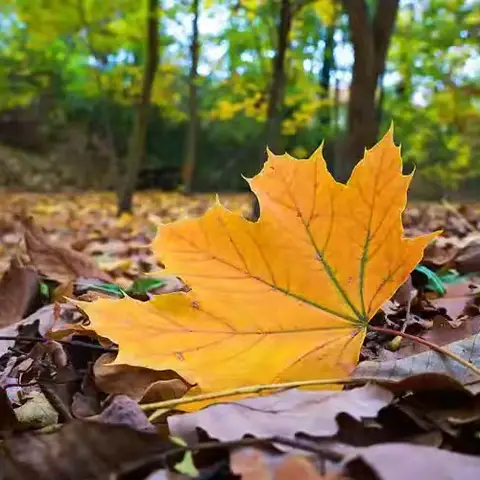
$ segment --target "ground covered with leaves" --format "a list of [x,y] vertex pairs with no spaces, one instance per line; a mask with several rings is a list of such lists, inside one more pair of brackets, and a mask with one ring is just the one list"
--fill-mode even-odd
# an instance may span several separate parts
[[[327,280],[318,280],[326,272],[313,269],[300,236],[282,243],[280,237],[301,230],[292,224],[299,216],[288,217],[288,196],[268,181],[268,175],[261,178],[271,195],[262,197],[261,184],[252,185],[266,209],[257,229],[215,206],[215,197],[143,192],[136,197],[135,215],[116,218],[113,195],[93,194],[48,196],[2,192],[0,226],[2,279],[0,285],[0,479],[112,478],[333,479],[479,478],[480,466],[480,287],[480,209],[474,205],[429,204],[408,206],[402,217],[407,239],[443,230],[416,259],[398,256],[407,270],[407,280],[386,293],[380,307],[349,321],[372,290],[384,288],[384,279],[375,286],[366,266],[358,305],[349,275],[342,277],[343,259],[353,264],[355,239],[362,240],[362,223],[355,224],[359,237],[348,236],[350,223],[331,227],[332,236],[349,237],[319,251],[317,256],[335,266]],[[396,252],[413,244],[388,237],[397,227],[390,223],[378,247],[394,265]],[[234,212],[246,214],[250,207],[250,195],[221,195],[222,203]],[[315,318],[297,306],[302,293],[316,307]],[[193,218],[177,227],[156,230],[160,222]],[[329,294],[328,281],[344,294],[344,302]],[[271,160],[277,171],[291,165],[279,158]],[[294,272],[312,270],[306,283]],[[312,236],[316,236],[314,221],[322,216],[311,213]],[[329,202],[312,202],[325,213]],[[286,233],[272,229],[279,218]],[[310,320],[315,326],[300,332]],[[285,264],[295,264],[286,275]],[[204,251],[217,253],[205,259]],[[377,230],[369,228],[367,239]]]

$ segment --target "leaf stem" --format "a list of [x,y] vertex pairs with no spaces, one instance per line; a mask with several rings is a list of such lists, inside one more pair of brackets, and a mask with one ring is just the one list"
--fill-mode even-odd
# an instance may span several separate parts
[[395,336],[400,336],[415,342],[426,346],[440,354],[447,356],[453,360],[459,363],[471,371],[475,374],[480,377],[480,369],[473,364],[462,358],[456,354],[447,349],[420,337],[409,334],[408,333],[391,329],[382,327],[378,327],[369,325],[368,330]]
[[379,377],[358,377],[354,378],[319,379],[269,384],[261,384],[242,387],[192,396],[179,398],[140,405],[141,409],[145,411],[151,410],[166,409],[179,405],[192,403],[237,395],[258,393],[264,390],[274,390],[308,386],[333,385],[335,384],[348,385],[362,384],[370,382],[375,382],[388,381],[387,379]]

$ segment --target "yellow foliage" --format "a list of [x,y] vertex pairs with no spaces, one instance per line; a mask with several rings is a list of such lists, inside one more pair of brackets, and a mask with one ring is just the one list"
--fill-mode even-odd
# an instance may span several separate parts
[[244,385],[343,376],[356,364],[369,320],[404,281],[421,258],[425,247],[436,234],[404,239],[401,218],[411,177],[402,175],[399,148],[394,146],[392,128],[379,143],[365,154],[364,158],[356,167],[347,185],[337,183],[328,172],[320,148],[307,160],[297,160],[287,155],[276,156],[271,153],[261,172],[248,181],[261,206],[261,218],[253,223],[217,204],[201,217],[162,225],[153,244],[154,251],[168,269],[192,287],[192,292],[160,295],[147,303],[127,298],[119,300],[101,299],[95,302],[81,304],[98,335],[109,338],[119,344],[119,353],[114,363],[174,370],[205,393]]
[[338,3],[334,0],[315,0],[312,5],[312,7],[325,25],[331,25],[334,21],[336,17],[339,8]]
[[235,116],[237,112],[241,109],[241,104],[237,104],[232,102],[228,100],[221,100],[217,105],[215,111],[211,113],[213,117],[219,120],[229,120]]
[[293,150],[292,152],[295,157],[300,159],[304,159],[307,158],[308,153],[307,149],[301,146],[296,146]]

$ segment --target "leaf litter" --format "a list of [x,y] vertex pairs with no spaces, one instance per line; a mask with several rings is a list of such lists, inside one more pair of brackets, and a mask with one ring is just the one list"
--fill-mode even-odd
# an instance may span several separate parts
[[[367,308],[375,290],[385,288],[374,272],[385,267],[364,268],[363,298],[356,278],[336,258],[350,248],[362,250],[368,225],[342,223],[342,209],[354,200],[345,188],[322,178],[332,194],[313,209],[312,197],[294,196],[300,211],[324,227],[329,198],[338,201],[335,222],[331,220],[332,252],[323,251],[350,302],[338,303],[335,282],[312,262],[299,220],[288,213],[288,191],[277,188],[272,177],[282,171],[290,188],[308,191],[310,166],[282,155],[269,160],[275,170],[249,182],[264,205],[263,226],[253,233],[255,240],[268,243],[272,257],[261,257],[248,246],[250,225],[215,204],[214,196],[185,197],[179,194],[140,193],[135,216],[115,217],[113,196],[105,194],[60,195],[55,198],[30,193],[0,196],[2,206],[0,307],[2,322],[0,332],[0,421],[2,478],[125,478],[186,478],[196,472],[209,478],[229,478],[233,471],[243,478],[364,478],[401,479],[413,476],[444,478],[475,478],[480,448],[480,398],[477,393],[478,377],[463,366],[406,338],[365,328],[364,321],[349,331],[357,338],[360,362],[342,392],[334,382],[322,391],[259,389],[257,393],[219,398],[202,410],[212,399],[182,404],[182,400],[210,392],[207,379],[215,375],[214,389],[268,383],[271,366],[288,346],[277,342],[250,366],[248,359],[225,364],[228,357],[211,353],[199,367],[192,365],[184,341],[147,323],[128,328],[136,346],[137,363],[122,360],[125,341],[115,336],[122,328],[122,307],[109,313],[109,331],[99,331],[93,308],[101,302],[135,302],[142,313],[162,305],[162,312],[179,301],[173,317],[181,324],[187,320],[181,303],[187,298],[195,311],[203,310],[262,328],[278,310],[296,308],[260,289],[262,316],[255,314],[258,279],[264,275],[262,263],[282,252],[282,267],[275,263],[275,275],[294,281],[288,292],[313,294],[323,286],[323,303],[340,319],[364,308],[371,325],[428,339],[480,367],[477,338],[479,331],[480,210],[473,206],[411,204],[402,215],[407,239],[443,230],[418,257],[397,257],[403,273],[376,299],[378,307]],[[348,375],[356,363],[355,356],[337,366],[339,345],[323,351],[323,360],[336,358],[327,369],[315,361],[276,380],[291,380]],[[230,278],[220,261],[235,263],[235,252],[224,242],[231,236],[248,250],[246,269]],[[147,345],[154,338],[160,354],[176,355],[170,367],[141,361]],[[247,215],[251,197],[222,195],[222,202],[228,209]],[[174,230],[188,224],[185,237],[201,243],[205,237],[210,243],[188,248]],[[320,276],[303,278],[293,269],[280,269],[294,262]],[[376,190],[367,172],[359,188],[364,197]],[[402,233],[400,222],[386,228],[384,242]],[[182,223],[162,226],[152,249],[156,223],[193,218]],[[277,230],[274,219],[281,213],[291,224],[289,229]],[[254,451],[257,461],[239,460],[237,456]],[[182,447],[170,436],[180,435],[190,442]],[[203,233],[193,226],[213,220]],[[405,197],[398,196],[398,214],[402,213]],[[248,467],[256,462],[259,470],[254,477]],[[68,299],[83,301],[81,312]],[[399,188],[406,188],[405,177],[398,176]],[[385,257],[395,263],[395,248]],[[296,241],[297,249],[286,248]]]

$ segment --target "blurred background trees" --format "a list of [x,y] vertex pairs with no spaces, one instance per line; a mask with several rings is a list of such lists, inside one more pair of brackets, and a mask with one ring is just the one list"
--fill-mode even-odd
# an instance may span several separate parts
[[402,142],[404,161],[417,167],[417,193],[432,198],[460,188],[474,192],[480,173],[479,53],[480,17],[474,1],[454,0],[57,0],[4,0],[0,6],[0,181],[4,186],[35,189],[106,188],[117,190],[120,210],[129,210],[134,188],[182,188],[187,192],[247,189],[241,175],[252,176],[264,161],[266,144],[275,152],[307,157],[324,139],[326,160],[336,177],[344,180],[363,152],[394,120],[397,141]]

